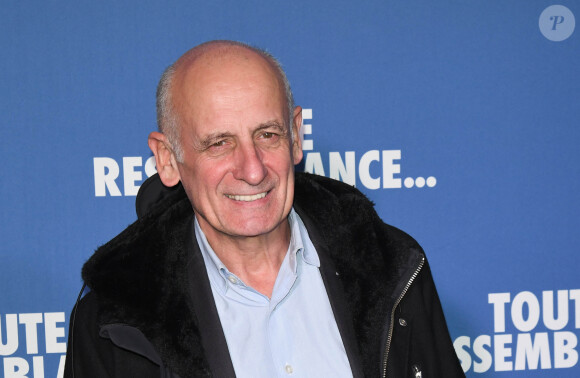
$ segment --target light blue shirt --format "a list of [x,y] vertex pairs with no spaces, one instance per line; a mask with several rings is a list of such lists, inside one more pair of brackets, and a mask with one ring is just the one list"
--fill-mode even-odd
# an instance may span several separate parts
[[319,270],[320,262],[318,255],[298,214],[292,209],[289,218],[291,233],[289,248],[280,268],[274,287],[271,299],[248,286],[226,268],[210,246],[196,219],[195,232],[206,266],[214,298],[237,378],[308,377],[352,377],[349,363]]

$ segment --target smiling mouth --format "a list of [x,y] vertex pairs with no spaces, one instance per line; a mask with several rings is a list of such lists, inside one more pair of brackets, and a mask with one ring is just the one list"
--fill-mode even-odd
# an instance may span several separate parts
[[262,192],[264,193],[260,193],[253,195],[234,195],[226,194],[226,198],[227,197],[233,200],[239,201],[248,202],[254,201],[265,197],[266,196],[268,192]]

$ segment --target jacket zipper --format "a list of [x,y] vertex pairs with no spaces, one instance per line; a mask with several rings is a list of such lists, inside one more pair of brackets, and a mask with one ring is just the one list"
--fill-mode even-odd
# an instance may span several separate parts
[[387,370],[387,361],[391,343],[394,326],[394,322],[395,312],[399,304],[424,265],[425,258],[423,256],[420,261],[418,266],[407,283],[403,290],[397,299],[392,309],[390,319],[390,323],[388,333],[387,340],[383,362],[383,378],[386,378]]
[[422,373],[420,368],[421,367],[417,365],[413,365],[412,368],[412,372],[415,378],[422,378]]

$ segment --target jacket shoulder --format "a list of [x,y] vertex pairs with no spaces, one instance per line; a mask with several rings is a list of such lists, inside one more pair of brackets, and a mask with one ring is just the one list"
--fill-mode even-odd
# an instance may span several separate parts
[[91,290],[99,292],[106,291],[113,294],[118,291],[119,279],[132,284],[127,286],[138,288],[149,287],[148,282],[139,283],[139,280],[148,279],[152,276],[156,276],[161,263],[168,257],[162,251],[169,246],[178,246],[183,243],[183,232],[188,226],[193,212],[190,204],[184,192],[181,188],[173,193],[132,224],[111,240],[97,249],[91,257],[84,265],[82,271],[82,277]]
[[[329,178],[312,174],[299,172],[296,176],[295,203],[298,207],[306,209],[308,214],[321,218],[325,218],[335,224],[341,222],[347,223],[351,227],[359,226],[375,230],[374,234],[382,245],[391,246],[395,245],[401,248],[407,248],[421,249],[416,240],[404,231],[386,223],[380,218],[375,209],[374,204],[366,195],[356,188],[348,184]],[[332,227],[329,223],[328,227]]]

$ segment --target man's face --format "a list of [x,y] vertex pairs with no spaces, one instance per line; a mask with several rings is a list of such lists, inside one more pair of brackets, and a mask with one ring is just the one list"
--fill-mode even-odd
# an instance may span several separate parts
[[[280,229],[292,206],[294,191],[294,175],[293,168],[302,158],[299,135],[301,116],[298,108],[294,113],[294,123],[289,125],[283,91],[270,66],[259,57],[251,55],[249,59],[224,58],[216,62],[200,63],[197,68],[175,78],[174,101],[180,115],[181,137],[184,156],[183,162],[177,163],[181,180],[204,232],[211,240],[212,236],[248,237],[266,235]],[[295,144],[290,139],[290,127],[294,128]]]

